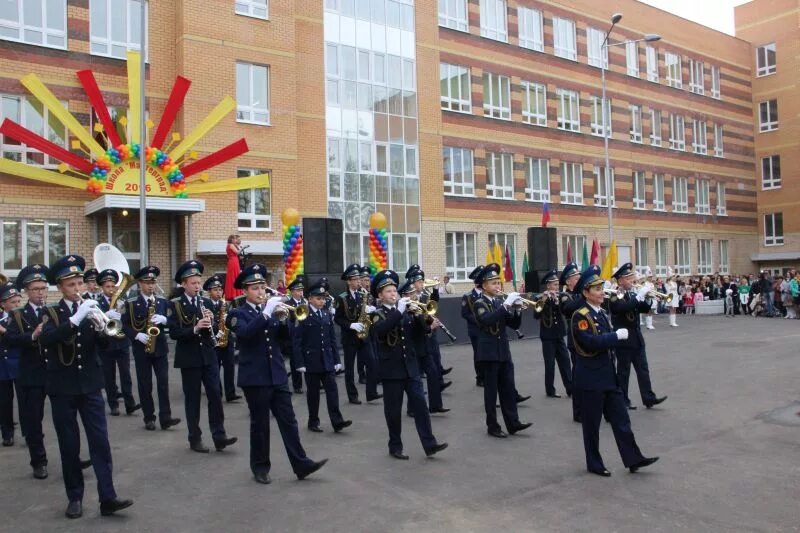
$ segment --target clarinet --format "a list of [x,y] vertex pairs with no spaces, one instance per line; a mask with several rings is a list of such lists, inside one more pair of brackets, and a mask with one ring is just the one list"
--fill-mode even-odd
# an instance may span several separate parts
[[199,296],[198,300],[199,302],[199,309],[204,317],[211,317],[212,321],[212,325],[207,328],[208,332],[209,339],[213,347],[217,348],[218,344],[218,340],[213,333],[213,315],[204,305],[202,296]]

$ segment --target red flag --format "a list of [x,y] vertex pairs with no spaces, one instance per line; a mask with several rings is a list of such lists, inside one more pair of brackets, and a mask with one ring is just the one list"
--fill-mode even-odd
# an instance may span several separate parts
[[600,248],[598,242],[595,238],[593,241],[590,262],[591,265],[595,265],[598,264]]
[[509,282],[513,280],[513,274],[510,256],[509,252],[508,245],[506,245],[505,250],[504,273],[504,281]]
[[568,263],[572,262],[572,254],[571,245],[568,241],[568,245],[566,255],[566,259],[565,264],[570,264]]
[[548,223],[550,219],[550,211],[549,204],[548,202],[544,202],[542,215],[541,226],[546,229]]

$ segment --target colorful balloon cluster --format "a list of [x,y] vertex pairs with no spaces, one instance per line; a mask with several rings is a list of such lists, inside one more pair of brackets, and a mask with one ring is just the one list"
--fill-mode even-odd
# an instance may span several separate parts
[[300,216],[297,210],[292,208],[288,208],[283,211],[281,217],[284,229],[283,238],[284,280],[287,285],[293,282],[297,276],[304,273],[303,246],[303,238],[300,225]]
[[159,168],[167,177],[170,183],[171,190],[176,198],[187,198],[185,179],[178,165],[174,163],[168,155],[157,148],[151,147],[147,147],[145,151],[145,157],[149,164]]
[[[100,194],[106,182],[108,173],[113,167],[129,160],[139,158],[140,146],[137,142],[133,144],[124,144],[110,148],[96,160],[87,185],[87,190],[93,194]],[[167,154],[154,147],[146,147],[145,152],[145,157],[149,165],[159,168],[167,177],[170,183],[171,190],[176,198],[187,198],[185,179],[178,165],[174,163]]]
[[379,271],[384,270],[388,268],[388,241],[386,228],[387,222],[385,215],[379,212],[375,212],[370,216],[369,223],[370,227],[369,232],[369,244],[370,248],[369,259],[369,265],[370,271],[373,276]]

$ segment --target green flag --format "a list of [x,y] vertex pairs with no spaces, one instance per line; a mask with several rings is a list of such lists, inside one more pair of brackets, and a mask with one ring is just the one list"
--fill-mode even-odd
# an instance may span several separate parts
[[524,253],[521,271],[523,281],[529,269],[527,251],[524,252]]
[[590,265],[587,247],[586,240],[584,240],[584,243],[582,257],[582,270],[583,270],[587,269]]
[[516,275],[516,271],[515,264],[516,266],[515,251],[515,247],[512,245],[510,248],[512,279],[515,293],[517,290]]

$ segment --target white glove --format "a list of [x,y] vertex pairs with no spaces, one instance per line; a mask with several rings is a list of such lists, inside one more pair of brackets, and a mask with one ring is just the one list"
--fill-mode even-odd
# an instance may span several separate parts
[[351,329],[359,333],[363,331],[364,329],[364,325],[358,322],[355,322],[350,324],[350,329]]
[[154,314],[151,318],[151,322],[156,325],[164,325],[167,323],[167,319],[165,316],[158,314]]
[[511,306],[515,303],[520,300],[520,296],[518,292],[513,292],[509,294],[508,294],[504,302],[505,307],[506,306]]
[[300,367],[296,369],[298,370],[297,371],[301,373],[305,373],[306,371],[306,367]]
[[135,339],[137,341],[143,344],[147,343],[149,339],[148,335],[144,333],[137,333]]
[[86,317],[92,310],[97,308],[97,301],[90,299],[83,301],[79,307],[77,311],[69,320],[73,325],[78,326]]
[[398,301],[397,306],[398,310],[401,314],[404,313],[408,304],[411,300],[407,297],[403,297]]
[[271,297],[267,302],[264,308],[263,313],[265,317],[270,317],[273,313],[275,309],[282,301],[282,297]]
[[636,295],[636,299],[639,301],[644,301],[646,298],[651,289],[646,285],[645,285],[637,291]]
[[118,311],[114,310],[110,310],[105,313],[108,318],[115,320],[119,320],[121,319],[121,315]]
[[343,370],[343,365],[341,364],[335,364],[334,366],[334,370],[338,372],[338,371]]
[[369,305],[367,305],[366,308],[366,312],[369,314],[373,313],[376,311],[376,307]]
[[616,332],[618,340],[626,340],[629,338],[629,334],[628,329],[624,328],[619,328],[621,329],[616,330]]

